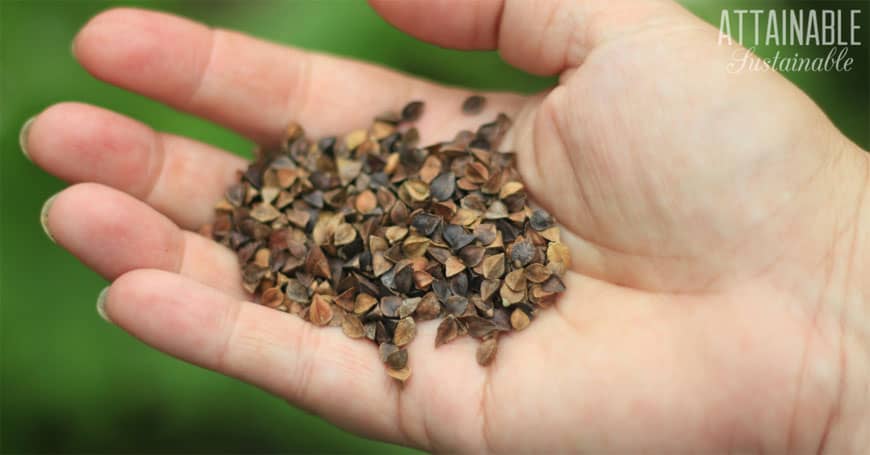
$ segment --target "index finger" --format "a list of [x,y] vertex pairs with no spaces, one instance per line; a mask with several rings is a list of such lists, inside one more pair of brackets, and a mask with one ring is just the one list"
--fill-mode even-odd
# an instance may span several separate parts
[[[427,111],[420,123],[422,137],[429,130],[448,124],[455,125],[460,103],[469,93],[463,90],[442,86],[366,63],[285,47],[226,30],[216,29],[170,14],[125,8],[102,12],[84,26],[75,39],[74,53],[85,69],[98,78],[224,125],[260,143],[272,143],[280,139],[285,128],[292,120],[302,124],[312,136],[340,133],[367,125],[371,118],[385,111],[399,109],[407,102],[416,99],[427,100]],[[523,101],[524,97],[508,94],[490,94],[488,104],[493,112],[514,112]]]

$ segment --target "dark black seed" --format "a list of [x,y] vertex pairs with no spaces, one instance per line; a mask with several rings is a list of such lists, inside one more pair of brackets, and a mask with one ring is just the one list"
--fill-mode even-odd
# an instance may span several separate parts
[[254,164],[249,167],[244,174],[244,178],[253,186],[258,189],[262,186],[263,180],[263,170],[258,165]]
[[415,228],[420,234],[427,236],[431,236],[440,223],[441,222],[441,218],[435,215],[425,212],[420,212],[411,219],[411,226]]
[[534,230],[539,231],[545,230],[553,225],[553,219],[551,215],[545,211],[541,209],[535,209],[532,213],[529,220],[531,226]]
[[438,300],[443,304],[451,294],[450,287],[447,281],[443,280],[437,280],[432,283],[431,287]]
[[378,321],[376,324],[375,340],[379,343],[385,343],[391,341],[392,337],[387,331],[382,321]]
[[394,352],[392,352],[386,357],[385,362],[389,367],[395,370],[399,370],[405,367],[407,363],[408,357],[407,350],[403,349],[399,349]]
[[327,190],[335,188],[342,183],[336,174],[324,172],[315,172],[310,175],[309,180],[316,189],[323,190]]
[[562,292],[566,289],[560,278],[556,275],[553,275],[545,281],[542,286],[542,290],[549,292]]
[[323,192],[319,190],[315,190],[303,195],[302,199],[311,206],[319,209],[323,208],[324,201]]
[[470,244],[475,239],[474,235],[466,231],[462,226],[450,224],[444,227],[442,235],[445,241],[449,244],[453,251],[457,251]]
[[530,263],[534,259],[536,252],[533,244],[528,238],[514,243],[511,252],[511,262],[517,263],[524,267]]
[[520,233],[520,229],[515,226],[507,219],[499,219],[495,221],[496,228],[502,233],[502,239],[505,244],[512,243]]
[[244,201],[246,190],[244,184],[238,183],[233,185],[228,188],[225,194],[226,199],[231,204],[236,207],[241,207]]
[[377,172],[370,175],[370,188],[375,189],[382,187],[389,186],[389,176],[383,172]]
[[477,316],[468,316],[460,318],[460,320],[466,327],[468,331],[468,334],[475,338],[483,338],[498,330],[498,326],[490,319]]
[[398,317],[398,311],[403,301],[402,297],[394,296],[386,296],[381,298],[380,302],[380,306],[381,312],[385,317],[393,318]]
[[427,251],[430,256],[437,261],[442,264],[446,263],[446,261],[451,257],[450,251],[445,248],[435,247],[430,246]]
[[334,146],[336,142],[336,138],[333,136],[331,137],[327,137],[323,138],[318,141],[318,148],[325,154],[330,157],[334,156]]
[[455,190],[455,175],[451,172],[446,172],[437,176],[430,184],[430,191],[432,198],[438,201],[444,201],[449,199],[453,194]]
[[468,278],[465,272],[461,272],[449,279],[449,287],[450,291],[454,294],[463,296],[467,294],[468,290]]
[[407,265],[396,271],[394,279],[395,289],[400,292],[406,294],[410,292],[413,287],[413,269]]
[[477,95],[472,95],[465,100],[462,105],[462,112],[469,115],[473,115],[481,112],[485,104],[486,100],[483,96]]
[[[381,283],[388,289],[393,290],[395,289],[395,268],[390,268],[389,270],[381,275],[380,278]],[[373,294],[378,295],[378,291]]]
[[402,109],[401,113],[401,117],[402,121],[408,122],[417,120],[422,114],[424,109],[424,103],[421,101],[414,101],[409,103]]
[[495,308],[493,317],[491,319],[494,324],[499,331],[509,331],[513,329],[510,322],[510,312],[507,308],[503,308],[500,304]]
[[458,316],[464,313],[468,305],[468,299],[463,296],[454,295],[447,298],[443,306],[446,312],[455,316]]
[[473,245],[469,245],[460,250],[458,256],[467,267],[472,268],[478,265],[482,260],[484,256],[485,252],[485,248],[481,246]]
[[402,135],[397,132],[392,134],[381,140],[381,145],[385,152],[392,153],[398,151],[398,145],[401,144]]
[[477,137],[470,142],[469,147],[476,148],[486,149],[490,149],[491,148],[491,144],[490,143],[487,139],[481,137]]

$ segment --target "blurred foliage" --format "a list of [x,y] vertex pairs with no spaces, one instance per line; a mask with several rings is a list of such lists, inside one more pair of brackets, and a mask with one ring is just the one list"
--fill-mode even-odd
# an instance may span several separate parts
[[[55,102],[73,100],[100,105],[148,123],[155,128],[189,136],[245,155],[250,145],[239,136],[139,96],[96,81],[75,63],[68,48],[75,33],[87,19],[103,9],[124,4],[172,12],[213,25],[236,29],[274,41],[367,60],[450,84],[528,92],[544,89],[554,80],[533,77],[506,66],[494,52],[462,53],[420,43],[389,27],[362,2],[346,0],[316,1],[267,0],[126,2],[98,0],[54,1],[0,0],[0,265],[0,453],[33,453],[302,452],[407,453],[411,450],[356,438],[255,388],[181,362],[154,351],[99,319],[92,306],[105,281],[45,238],[37,221],[42,202],[65,186],[62,182],[40,171],[19,153],[18,130],[26,119]],[[799,73],[786,76],[808,93],[844,132],[863,147],[868,148],[868,40],[855,56],[857,67],[852,73]],[[720,9],[742,6],[772,8],[795,4],[802,8],[839,7],[864,8],[863,18],[870,14],[866,2],[684,1],[688,8],[716,25]],[[774,49],[760,48],[760,55],[770,55]]]

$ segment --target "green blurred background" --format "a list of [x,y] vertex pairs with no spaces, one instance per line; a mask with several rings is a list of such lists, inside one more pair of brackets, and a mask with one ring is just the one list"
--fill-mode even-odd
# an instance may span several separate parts
[[[266,39],[375,62],[446,83],[485,89],[500,89],[530,92],[546,88],[553,80],[528,76],[503,64],[495,53],[460,53],[422,44],[392,29],[361,2],[349,0],[157,1],[145,2],[0,0],[0,275],[0,453],[153,453],[302,452],[407,453],[411,450],[356,438],[259,390],[220,375],[182,363],[150,349],[99,318],[94,310],[95,298],[106,282],[45,238],[37,221],[42,202],[65,186],[62,182],[40,171],[19,153],[18,130],[26,119],[53,103],[71,99],[103,106],[145,122],[158,129],[187,135],[245,155],[251,146],[239,136],[146,99],[96,81],[73,61],[69,45],[78,28],[92,15],[111,6],[132,5],[176,13],[213,25],[241,30]],[[683,1],[690,10],[717,25],[721,8],[862,8],[862,47],[849,49],[857,67],[850,73],[799,73],[787,75],[819,104],[846,135],[866,149],[870,144],[868,78],[870,11],[867,1],[838,2],[786,1]],[[827,49],[799,49],[803,55],[822,55]],[[768,57],[775,49],[761,48],[757,52]],[[780,51],[788,56],[791,49],[781,46]]]

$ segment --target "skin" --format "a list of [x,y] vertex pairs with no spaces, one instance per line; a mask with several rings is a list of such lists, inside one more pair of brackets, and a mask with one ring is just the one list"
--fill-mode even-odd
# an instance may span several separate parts
[[112,282],[104,302],[110,320],[150,345],[185,360],[248,381],[360,435],[441,452],[681,451],[862,452],[869,446],[870,290],[865,279],[870,210],[867,155],[842,135],[811,100],[777,73],[727,72],[734,47],[717,46],[717,31],[669,1],[387,1],[371,2],[386,20],[422,39],[444,46],[465,49],[498,49],[506,61],[531,73],[560,75],[558,87],[533,97],[492,92],[483,115],[471,118],[458,113],[467,90],[440,86],[366,64],[286,48],[158,12],[114,9],[94,17],[75,38],[74,54],[95,77],[214,121],[263,144],[277,140],[288,121],[299,120],[312,136],[345,132],[414,98],[428,102],[419,126],[424,140],[437,140],[506,112],[516,120],[507,144],[519,153],[519,169],[533,198],[558,218],[573,259],[565,294],[524,331],[502,338],[496,362],[484,369],[474,362],[475,342],[466,338],[434,350],[435,323],[422,324],[409,352],[414,376],[403,388],[385,376],[373,345],[347,339],[336,329],[320,329],[246,301],[233,253],[191,232],[209,220],[212,206],[244,161],[211,146],[153,130],[133,120],[93,106],[64,102],[40,112],[23,139],[33,162],[74,185],[60,193],[46,210],[45,225],[57,242]]

